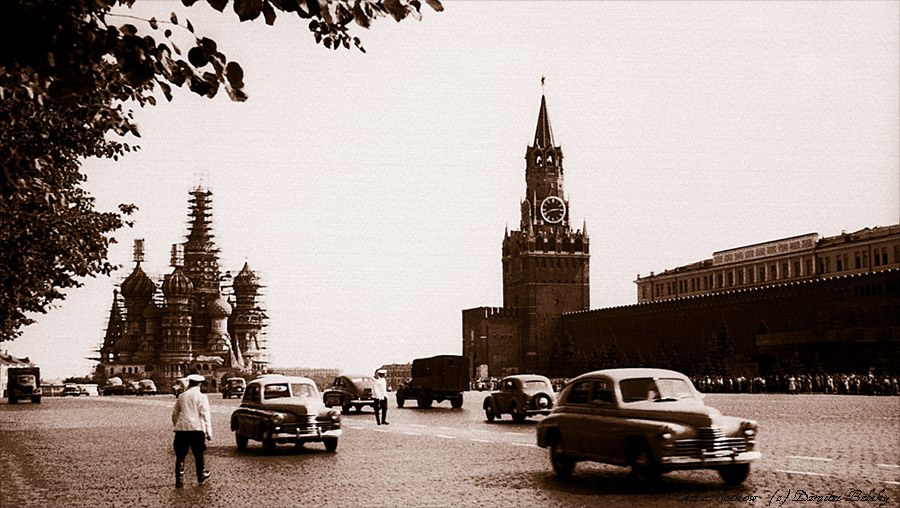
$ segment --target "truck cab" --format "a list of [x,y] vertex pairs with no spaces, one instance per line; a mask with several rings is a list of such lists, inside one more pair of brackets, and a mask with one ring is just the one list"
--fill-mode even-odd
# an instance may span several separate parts
[[35,367],[8,368],[8,395],[9,403],[16,404],[21,400],[28,399],[33,403],[41,403],[42,391],[40,384],[40,373],[39,368]]

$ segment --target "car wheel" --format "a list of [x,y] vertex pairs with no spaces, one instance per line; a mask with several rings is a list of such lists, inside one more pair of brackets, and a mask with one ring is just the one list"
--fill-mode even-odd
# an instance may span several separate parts
[[524,422],[526,418],[526,414],[518,409],[517,405],[513,404],[513,405],[510,409],[511,414],[514,422],[519,423]]
[[396,397],[396,400],[398,408],[403,408],[405,403],[405,398],[401,395],[398,393]]
[[236,433],[235,436],[236,445],[238,450],[243,451],[247,449],[249,438]]
[[344,404],[342,407],[342,414],[349,414],[351,409],[351,405],[349,404]]
[[484,408],[486,420],[490,422],[494,421],[495,417],[495,414],[492,405],[488,404]]
[[331,452],[335,452],[337,448],[338,444],[338,439],[336,438],[330,438],[323,440],[323,441],[326,451]]
[[357,413],[361,413],[362,409],[362,406],[360,405],[355,405],[354,408],[356,412]]
[[662,474],[662,470],[646,444],[642,443],[632,451],[630,460],[631,472],[634,478],[643,482],[656,482],[660,480]]
[[458,396],[450,399],[451,405],[452,408],[456,408],[457,409],[462,407],[463,403],[463,397],[464,396],[460,395]]
[[432,399],[428,396],[421,396],[417,397],[417,404],[419,408],[430,408],[432,405]]
[[564,453],[562,449],[562,442],[558,442],[550,447],[550,459],[553,470],[556,475],[561,478],[567,478],[572,475],[576,462],[575,460]]
[[718,472],[723,481],[728,485],[737,485],[743,483],[748,478],[750,471],[750,466],[749,462],[744,464],[735,464],[724,467],[718,470]]

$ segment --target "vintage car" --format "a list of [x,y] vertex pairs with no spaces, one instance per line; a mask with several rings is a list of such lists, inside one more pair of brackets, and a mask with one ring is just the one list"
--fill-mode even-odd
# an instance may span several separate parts
[[341,417],[338,411],[326,408],[316,385],[310,378],[278,375],[263,375],[248,383],[240,407],[231,414],[231,429],[235,435],[238,450],[246,450],[249,440],[260,441],[266,451],[273,451],[278,443],[293,443],[298,446],[308,442],[323,442],[327,451],[335,452],[341,433]]
[[121,378],[117,377],[110,377],[107,381],[103,387],[101,392],[103,396],[120,395],[125,395],[126,391],[126,387]]
[[553,407],[556,397],[551,381],[544,376],[527,374],[507,376],[500,381],[498,391],[494,391],[484,399],[483,406],[486,419],[492,422],[495,418],[500,419],[502,415],[506,413],[511,414],[514,421],[521,422],[530,416],[539,415],[548,415]]
[[562,390],[556,406],[548,417],[539,422],[536,430],[538,447],[549,448],[551,464],[555,473],[562,478],[571,475],[577,461],[591,461],[630,467],[633,475],[640,480],[654,481],[669,471],[691,469],[715,469],[726,484],[740,484],[748,477],[751,463],[761,458],[756,444],[758,428],[756,421],[722,415],[719,411],[704,404],[703,397],[684,374],[662,369],[633,368],[601,370],[584,374],[574,379]]
[[82,396],[83,391],[80,387],[75,384],[65,384],[61,394],[62,397],[71,396]]
[[358,376],[342,375],[336,377],[333,381],[332,386],[326,389],[323,393],[323,399],[326,407],[341,407],[344,414],[349,413],[352,406],[359,413],[363,406],[371,406],[374,410],[375,402],[373,395],[375,381],[373,377],[369,376]]
[[156,395],[158,391],[154,381],[150,379],[143,379],[138,382],[137,391],[137,395]]
[[234,377],[226,379],[222,383],[221,388],[222,398],[230,398],[232,397],[241,398],[243,395],[247,384],[245,379],[240,377]]

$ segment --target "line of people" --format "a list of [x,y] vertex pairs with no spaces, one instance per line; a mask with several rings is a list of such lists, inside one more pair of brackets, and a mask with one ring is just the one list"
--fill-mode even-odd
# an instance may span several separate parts
[[818,373],[816,374],[786,374],[749,377],[739,376],[692,376],[691,379],[699,391],[706,393],[786,393],[790,394],[813,393],[857,395],[878,395],[895,396],[900,395],[900,378],[895,375],[885,375],[845,373]]

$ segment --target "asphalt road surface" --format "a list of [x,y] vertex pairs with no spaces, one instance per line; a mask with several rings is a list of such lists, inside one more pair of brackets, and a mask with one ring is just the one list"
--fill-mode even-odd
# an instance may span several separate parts
[[214,476],[208,483],[197,485],[189,457],[185,489],[175,489],[170,413],[175,399],[171,395],[64,398],[45,398],[41,405],[0,403],[0,503],[1,507],[196,506],[336,506],[437,507],[450,506],[533,507],[556,506],[885,506],[900,507],[900,397],[710,394],[705,401],[725,413],[759,421],[762,457],[743,486],[725,488],[714,471],[673,472],[665,476],[660,485],[650,486],[633,481],[625,468],[579,462],[573,477],[562,482],[552,475],[547,451],[535,446],[535,418],[517,425],[507,416],[499,422],[487,423],[480,408],[485,393],[469,392],[461,409],[452,409],[447,401],[427,410],[397,408],[392,398],[386,426],[376,426],[371,410],[344,416],[344,433],[336,453],[326,452],[321,444],[280,445],[274,454],[266,454],[255,441],[246,452],[237,452],[228,419],[240,401],[211,394],[215,434],[206,456]]

